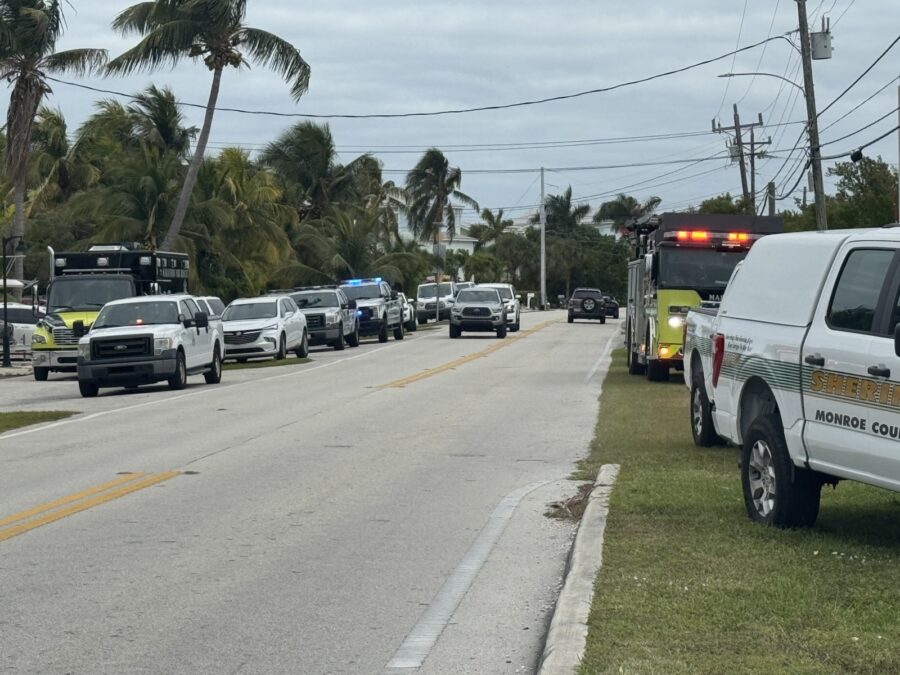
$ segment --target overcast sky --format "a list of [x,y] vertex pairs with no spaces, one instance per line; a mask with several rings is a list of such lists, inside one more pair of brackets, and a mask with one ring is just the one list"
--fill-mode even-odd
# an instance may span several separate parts
[[[795,0],[634,0],[628,2],[505,0],[485,1],[373,0],[248,0],[248,24],[277,33],[297,46],[311,67],[310,91],[295,105],[288,96],[288,87],[276,76],[260,68],[225,72],[219,106],[294,113],[403,113],[502,104],[599,88],[691,64],[797,28]],[[712,117],[733,125],[732,103],[738,103],[743,122],[754,120],[760,112],[768,125],[805,119],[805,107],[800,92],[772,77],[718,79],[725,72],[766,71],[803,83],[797,53],[781,40],[691,71],[612,92],[541,105],[460,115],[402,119],[330,120],[330,124],[343,162],[369,150],[383,161],[385,177],[400,182],[426,146],[440,147],[463,172],[463,189],[484,207],[506,207],[508,215],[525,216],[539,201],[538,173],[474,173],[479,170],[591,167],[705,158],[726,152],[726,136],[710,134],[639,142],[465,152],[450,146],[592,140],[686,132],[709,132]],[[659,194],[665,209],[680,209],[723,191],[741,193],[738,167],[718,159],[699,163],[583,170],[547,170],[546,192],[559,192],[571,184],[575,195],[596,206],[621,189],[640,198]],[[873,61],[900,32],[900,3],[893,0],[809,0],[810,28],[817,30],[823,14],[831,17],[835,58],[814,63],[816,98],[820,111]],[[825,128],[899,74],[900,44],[853,89],[821,117],[822,143],[851,133],[897,108],[896,82],[842,121]],[[115,15],[131,3],[124,0],[71,0],[67,34],[58,47],[104,46],[114,57],[135,41],[116,36],[108,26]],[[186,60],[174,69],[124,78],[80,80],[86,84],[132,93],[151,83],[171,86],[181,101],[205,103],[211,76],[203,65]],[[210,152],[229,144],[257,150],[295,120],[218,112],[213,124]],[[73,131],[90,113],[100,95],[57,83],[50,104],[62,108]],[[896,126],[896,113],[861,133],[823,148],[825,155],[848,151]],[[756,137],[772,138],[774,151],[792,148],[801,130],[798,124],[761,129]],[[784,163],[784,154],[758,161],[757,189],[761,190]],[[896,133],[865,151],[897,165],[898,144]],[[793,160],[779,173],[775,183],[783,190],[785,181],[794,165]],[[190,122],[200,126],[202,110],[186,109]]]

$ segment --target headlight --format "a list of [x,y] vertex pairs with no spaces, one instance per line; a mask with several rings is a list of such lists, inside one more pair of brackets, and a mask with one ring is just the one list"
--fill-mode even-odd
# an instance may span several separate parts
[[670,328],[676,329],[682,327],[684,323],[684,318],[680,316],[673,316],[668,319],[668,324]]
[[276,330],[279,328],[278,324],[273,324],[260,329],[263,331],[269,331]]
[[90,344],[80,343],[78,345],[78,353],[79,357],[89,361],[90,357]]
[[154,341],[154,352],[156,356],[160,356],[165,351],[169,350],[173,348],[173,342],[172,338],[156,338]]
[[334,324],[339,322],[340,318],[340,313],[330,313],[325,316],[327,324]]
[[45,344],[47,341],[45,336],[34,333],[31,338],[32,344]]

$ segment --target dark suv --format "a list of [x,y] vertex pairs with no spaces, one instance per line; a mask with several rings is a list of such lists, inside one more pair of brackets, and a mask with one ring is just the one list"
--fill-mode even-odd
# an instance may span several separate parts
[[605,324],[607,313],[606,303],[604,295],[601,290],[592,288],[579,288],[574,290],[572,295],[568,302],[568,322],[572,323],[576,318],[581,319],[594,319],[599,320],[601,324]]
[[606,313],[607,317],[618,319],[619,318],[620,308],[618,301],[613,297],[609,296],[605,296],[606,306]]

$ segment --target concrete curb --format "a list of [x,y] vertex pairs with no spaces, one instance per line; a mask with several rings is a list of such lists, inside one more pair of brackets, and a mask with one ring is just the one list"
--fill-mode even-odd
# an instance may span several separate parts
[[570,675],[574,673],[584,654],[588,629],[587,623],[592,601],[595,578],[602,564],[602,548],[607,519],[609,499],[620,465],[608,464],[602,466],[590,496],[578,530],[568,563],[565,581],[552,617],[538,673],[542,675]]

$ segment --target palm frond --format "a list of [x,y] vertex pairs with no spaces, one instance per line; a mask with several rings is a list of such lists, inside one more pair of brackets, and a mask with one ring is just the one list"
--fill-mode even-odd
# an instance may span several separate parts
[[191,20],[180,19],[175,21],[168,22],[154,29],[136,45],[111,61],[106,66],[106,75],[118,74],[126,75],[139,71],[151,71],[165,65],[174,66],[180,59],[188,54],[202,26]]
[[124,36],[132,34],[143,35],[148,33],[157,27],[176,19],[177,3],[157,0],[148,0],[128,7],[115,17],[112,24],[113,29]]
[[310,73],[310,68],[308,64],[302,57],[298,49],[285,40],[267,31],[248,27],[243,27],[239,33],[240,39],[253,60],[263,66],[271,69],[280,74],[291,87],[291,96],[295,101],[299,100],[308,88]]
[[104,49],[83,48],[63,51],[50,54],[43,59],[42,68],[48,72],[72,74],[80,77],[100,70],[108,60],[108,52]]

